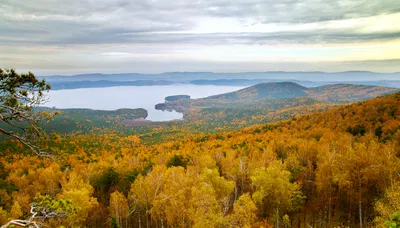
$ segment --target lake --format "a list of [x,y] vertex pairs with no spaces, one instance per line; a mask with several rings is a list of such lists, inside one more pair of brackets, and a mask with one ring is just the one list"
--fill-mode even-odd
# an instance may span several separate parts
[[125,86],[117,87],[95,88],[89,88],[65,90],[58,90],[50,91],[48,95],[49,99],[45,106],[49,107],[64,108],[85,108],[101,110],[114,110],[122,108],[145,108],[148,112],[147,120],[156,121],[164,121],[182,119],[183,115],[184,114],[173,111],[164,111],[156,110],[154,106],[159,103],[163,103],[166,96],[177,95],[189,95],[193,98],[201,98],[224,93],[235,91],[245,87],[229,86],[195,85],[186,85],[148,86]]

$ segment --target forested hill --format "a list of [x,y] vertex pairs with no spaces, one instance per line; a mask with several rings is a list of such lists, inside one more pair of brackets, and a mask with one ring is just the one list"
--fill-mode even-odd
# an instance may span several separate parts
[[[394,140],[399,146],[400,142],[400,92],[388,95],[382,96],[371,100],[360,102],[331,109],[322,112],[309,115],[305,115],[291,120],[279,122],[274,124],[269,124],[267,128],[286,128],[297,133],[308,132],[316,135],[319,134],[323,135],[324,131],[328,131],[347,132],[355,136],[359,136],[370,135],[378,137],[382,141],[390,141]],[[260,127],[253,127],[254,129],[258,129]],[[247,129],[253,129],[251,127]]]
[[265,98],[274,99],[280,99],[298,97],[303,97],[307,95],[304,91],[308,89],[293,82],[277,82],[275,83],[261,83],[241,90],[229,93],[209,97],[206,99],[219,99],[231,101],[240,100],[256,100]]
[[305,91],[309,97],[316,99],[320,101],[331,102],[354,102],[358,101],[371,99],[380,96],[400,91],[400,89],[396,88],[380,86],[363,85],[343,84],[336,84],[332,85],[329,85],[310,88]]
[[357,85],[349,84],[339,84],[322,86],[311,88],[304,87],[292,82],[273,82],[271,83],[262,83],[237,91],[233,92],[209,97],[201,100],[206,103],[209,100],[221,100],[221,102],[238,101],[252,101],[262,99],[282,99],[298,97],[309,97],[317,100],[329,102],[351,102],[370,99],[378,96],[395,92],[400,90],[396,88],[377,86]]

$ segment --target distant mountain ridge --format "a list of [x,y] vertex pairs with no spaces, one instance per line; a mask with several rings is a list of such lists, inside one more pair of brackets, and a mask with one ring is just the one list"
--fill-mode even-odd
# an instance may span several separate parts
[[272,71],[270,72],[253,72],[231,73],[195,72],[171,72],[156,74],[126,73],[116,74],[103,74],[99,73],[89,74],[83,74],[68,76],[57,75],[53,76],[37,76],[41,79],[44,79],[52,85],[52,90],[87,88],[97,88],[121,86],[143,86],[164,85],[183,84],[204,85],[227,86],[250,86],[262,83],[273,82],[292,82],[307,87],[314,87],[333,84],[356,84],[395,87],[400,88],[400,72],[392,73],[380,73],[364,71],[358,71],[336,72],[332,73],[326,72],[292,72]]
[[57,75],[53,76],[40,76],[38,77],[46,79],[50,82],[55,81],[96,81],[100,80],[115,81],[153,80],[183,81],[204,80],[233,79],[248,79],[246,80],[255,79],[288,80],[315,81],[361,81],[365,80],[369,81],[390,80],[400,80],[400,72],[390,73],[381,73],[365,71],[328,72],[321,72],[317,71],[313,72],[295,72],[273,71],[267,72],[250,72],[228,73],[204,72],[169,72],[157,74],[126,73],[114,74],[103,74],[99,73],[89,74],[83,74],[68,76]]
[[170,85],[174,84],[174,82],[162,80],[152,81],[153,80],[148,80],[126,81],[109,81],[105,80],[93,81],[84,80],[86,81],[54,81],[50,82],[52,91],[53,90],[73,89],[88,88],[104,88],[109,87],[130,86],[144,86],[165,85]]

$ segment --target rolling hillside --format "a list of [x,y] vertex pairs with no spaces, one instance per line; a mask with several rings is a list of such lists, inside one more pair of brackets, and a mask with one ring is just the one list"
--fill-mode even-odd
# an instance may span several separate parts
[[[322,86],[311,88],[307,88],[292,82],[274,82],[272,83],[263,83],[252,86],[233,92],[197,99],[192,99],[178,100],[156,105],[156,109],[167,110],[173,110],[194,116],[192,112],[197,112],[201,109],[212,108],[216,108],[223,109],[225,108],[250,109],[276,110],[279,105],[287,101],[280,101],[290,99],[303,98],[312,99],[316,103],[320,102],[324,103],[335,104],[355,102],[370,99],[375,97],[400,91],[400,89],[388,87],[364,85],[340,84]],[[257,111],[262,113],[262,110]]]
[[395,92],[400,91],[400,89],[396,88],[379,86],[363,85],[338,84],[337,84],[333,85],[329,85],[316,87],[305,90],[307,96],[321,101],[330,102],[353,102],[370,99],[387,94]]
[[310,88],[304,87],[292,82],[278,82],[274,83],[262,83],[234,92],[208,97],[209,98],[199,99],[201,103],[218,100],[224,103],[231,101],[250,102],[263,99],[282,99],[298,97],[309,97],[320,101],[329,102],[351,102],[370,99],[379,96],[399,91],[400,90],[396,88],[377,86],[342,84],[329,85]]
[[245,100],[249,101],[254,100],[265,99],[281,99],[297,97],[303,97],[308,95],[304,92],[308,89],[307,88],[291,82],[279,82],[275,83],[263,83],[259,84],[237,91],[229,93],[219,95],[211,96],[204,100],[218,100],[235,101],[239,100],[240,101]]

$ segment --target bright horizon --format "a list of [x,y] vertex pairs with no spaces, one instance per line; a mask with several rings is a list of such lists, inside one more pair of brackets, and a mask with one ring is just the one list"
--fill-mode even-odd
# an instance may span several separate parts
[[[322,73],[333,74],[337,73],[358,72],[365,73],[388,74],[399,74],[400,72],[395,71],[391,72],[366,71],[358,71],[348,70],[346,71],[242,71],[234,72],[220,71],[222,72],[216,71],[181,71],[159,72],[150,73],[138,72],[109,72],[111,73],[103,72],[91,72],[83,73],[61,74],[58,75],[56,74],[38,75],[36,73],[36,76],[44,77],[63,76],[69,77],[70,76],[89,75],[93,75],[97,74],[102,75],[109,75],[128,74],[132,74],[155,75],[163,74],[176,73],[196,73],[227,74],[254,73]],[[25,73],[22,70],[21,73]]]

